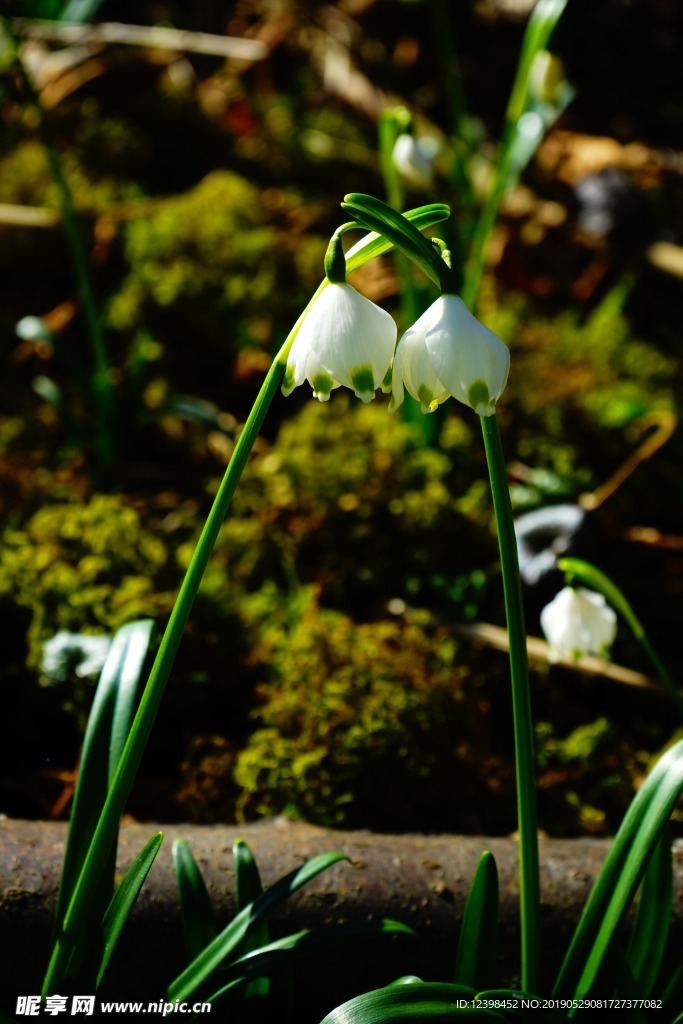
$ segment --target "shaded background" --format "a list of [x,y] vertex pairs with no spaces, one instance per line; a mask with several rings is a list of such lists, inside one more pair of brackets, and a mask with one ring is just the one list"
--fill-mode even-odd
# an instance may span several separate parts
[[[93,365],[40,120],[16,65],[5,62],[0,170],[0,264],[4,285],[0,332],[6,356],[2,382],[0,603],[5,629],[3,691],[7,738],[1,757],[1,809],[11,816],[65,816],[93,682],[70,667],[46,673],[43,646],[59,630],[106,636],[131,618],[152,616],[162,628],[224,466],[273,356],[322,275],[322,257],[346,191],[386,195],[376,142],[381,111],[403,104],[436,152],[434,190],[405,184],[407,205],[443,199],[462,224],[462,204],[452,182],[448,52],[458,51],[476,147],[472,178],[480,195],[487,187],[529,7],[511,0],[441,5],[436,2],[250,3],[230,4],[101,4],[97,20],[161,25],[259,40],[266,48],[263,60],[228,59],[155,47],[24,41],[21,52],[67,176],[83,237],[110,367],[113,457],[103,462],[89,387]],[[505,656],[459,627],[504,621],[482,447],[475,415],[451,401],[435,424],[418,416],[388,417],[383,397],[365,408],[336,392],[326,408],[302,390],[275,400],[198,599],[129,811],[139,819],[226,821],[282,812],[334,826],[504,834],[515,828],[511,717]],[[676,679],[681,677],[680,618],[683,566],[680,433],[683,119],[680,60],[683,14],[675,2],[570,2],[551,43],[576,94],[501,207],[478,300],[479,314],[512,348],[512,372],[499,412],[517,512],[581,503],[586,515],[570,551],[593,560],[626,592]],[[612,834],[651,759],[679,732],[672,706],[656,691],[547,664],[534,662],[541,826],[554,835]],[[388,258],[364,267],[353,283],[403,321],[396,269]],[[551,571],[525,589],[530,634],[539,635],[538,613],[563,582]],[[643,674],[650,667],[624,626],[612,651],[615,662]],[[621,483],[612,476],[640,449],[636,471]],[[414,286],[425,305],[433,296],[417,276]],[[550,532],[532,539],[542,551]]]

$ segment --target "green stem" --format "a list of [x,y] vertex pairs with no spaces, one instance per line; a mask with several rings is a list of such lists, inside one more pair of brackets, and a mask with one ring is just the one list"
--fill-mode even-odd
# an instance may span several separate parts
[[523,991],[539,992],[539,930],[540,898],[538,836],[536,812],[534,746],[527,658],[527,648],[516,540],[503,451],[496,414],[481,420],[498,533],[509,640],[509,650],[515,741],[515,755],[517,787],[520,878],[521,956],[521,986]]
[[47,114],[19,56],[17,47],[15,59],[24,89],[38,116],[38,131],[46,153],[52,177],[57,189],[62,220],[86,327],[86,332],[93,352],[94,370],[92,378],[92,397],[97,426],[97,443],[102,463],[106,466],[111,465],[114,455],[112,428],[114,409],[113,393],[109,372],[109,364],[99,315],[90,278],[87,256],[76,213],[72,195]]
[[269,407],[284,375],[287,356],[301,324],[312,304],[325,286],[323,282],[299,318],[269,370],[240,436],[190,562],[162,640],[89,849],[64,918],[62,929],[54,947],[43,986],[44,997],[58,988],[88,913],[116,837],[119,820],[122,814],[157,714],[186,623],[219,532],[247,460]]

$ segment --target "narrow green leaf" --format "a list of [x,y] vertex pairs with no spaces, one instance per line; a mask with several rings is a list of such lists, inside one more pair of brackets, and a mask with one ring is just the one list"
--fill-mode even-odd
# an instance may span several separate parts
[[652,993],[665,953],[673,907],[673,865],[670,830],[665,826],[660,840],[655,847],[649,861],[642,884],[636,917],[626,957],[629,969],[633,976],[639,998],[648,998]]
[[[257,863],[247,843],[239,838],[233,846],[233,854],[235,859],[236,897],[237,910],[240,911],[258,898],[262,893],[263,889]],[[240,944],[239,953],[244,955],[268,945],[270,938],[268,921],[262,921],[253,927]],[[267,978],[261,978],[251,983],[245,994],[245,999],[262,998],[268,993],[269,983]]]
[[659,760],[632,801],[588,900],[555,984],[554,997],[585,998],[595,982],[611,944],[643,876],[648,860],[666,825],[683,787],[683,741],[679,741]]
[[493,985],[495,977],[499,901],[497,868],[494,856],[488,851],[484,851],[478,864],[463,913],[456,957],[455,982],[481,988]]
[[163,837],[163,833],[156,833],[145,846],[128,870],[107,909],[103,923],[104,950],[96,981],[96,989],[100,985],[123,928],[133,908],[139,893],[161,845]]
[[410,220],[380,200],[363,194],[352,193],[344,197],[342,208],[350,212],[353,218],[367,228],[383,235],[419,267],[439,288],[448,269],[438,253]]
[[385,936],[404,935],[417,938],[413,930],[404,924],[388,919],[375,922],[362,922],[331,925],[312,930],[306,929],[275,941],[241,958],[220,972],[222,987],[208,999],[209,1003],[216,1001],[229,991],[251,978],[289,969],[291,965],[319,952]]
[[[59,930],[106,798],[109,786],[134,714],[136,693],[154,626],[152,620],[141,620],[122,627],[115,635],[102,670],[87,723],[74,795],[55,918],[55,931]],[[103,912],[110,898],[113,881],[114,861],[111,855],[101,902]]]
[[603,978],[613,983],[613,997],[621,999],[632,1000],[634,1005],[629,1008],[629,1024],[647,1024],[647,1015],[642,1008],[638,1006],[638,1000],[644,998],[633,975],[623,952],[618,945],[613,944],[610,948],[606,962]]
[[391,985],[364,994],[342,1004],[325,1017],[322,1024],[400,1024],[450,1022],[457,1018],[474,1018],[480,1021],[506,1021],[506,1017],[494,1010],[476,1007],[472,1002],[470,989],[451,984],[418,982],[406,984]]
[[276,907],[304,885],[337,862],[348,859],[344,854],[332,852],[314,858],[281,879],[236,915],[230,923],[170,985],[168,991],[169,999],[185,1001],[196,989],[239,945],[248,931],[269,915]]
[[[347,272],[351,273],[369,260],[392,250],[394,246],[390,240],[373,231],[350,248],[346,255]],[[410,210],[401,215],[413,225],[418,232],[432,226],[447,220],[450,215],[450,207],[441,203],[434,203]]]
[[175,839],[172,846],[172,860],[178,889],[186,951],[188,962],[194,960],[200,953],[216,936],[218,930],[214,921],[209,897],[203,877],[187,843],[181,839]]

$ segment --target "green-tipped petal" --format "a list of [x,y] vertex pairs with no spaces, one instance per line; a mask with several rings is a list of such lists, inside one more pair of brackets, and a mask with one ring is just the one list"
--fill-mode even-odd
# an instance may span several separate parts
[[506,384],[509,370],[510,356],[508,348],[500,339],[473,316],[460,298],[454,295],[443,295],[430,307],[431,321],[425,335],[425,344],[434,370],[448,392],[461,402],[470,406],[482,417],[494,414],[496,403]]

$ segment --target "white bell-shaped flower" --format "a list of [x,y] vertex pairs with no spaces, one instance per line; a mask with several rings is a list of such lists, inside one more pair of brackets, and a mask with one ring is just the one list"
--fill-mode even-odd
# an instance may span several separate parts
[[391,365],[397,333],[396,324],[390,315],[346,283],[329,283],[307,315],[295,339],[289,354],[282,389],[285,396],[307,379],[312,386],[314,397],[327,402],[332,389],[343,385],[352,389],[357,397],[366,403],[374,398],[376,389],[382,385]]
[[584,588],[564,587],[543,610],[540,617],[542,630],[551,648],[551,655],[555,660],[564,654],[577,658],[584,654],[606,654],[614,641],[617,630],[617,615],[602,595]]
[[431,412],[450,395],[474,409],[481,416],[491,416],[495,410],[495,405],[507,382],[510,359],[509,349],[500,339],[473,316],[459,297],[451,294],[441,295],[401,338],[396,351],[392,379],[392,398],[390,409],[395,409],[403,400],[405,387],[416,400],[420,401],[423,412]]

